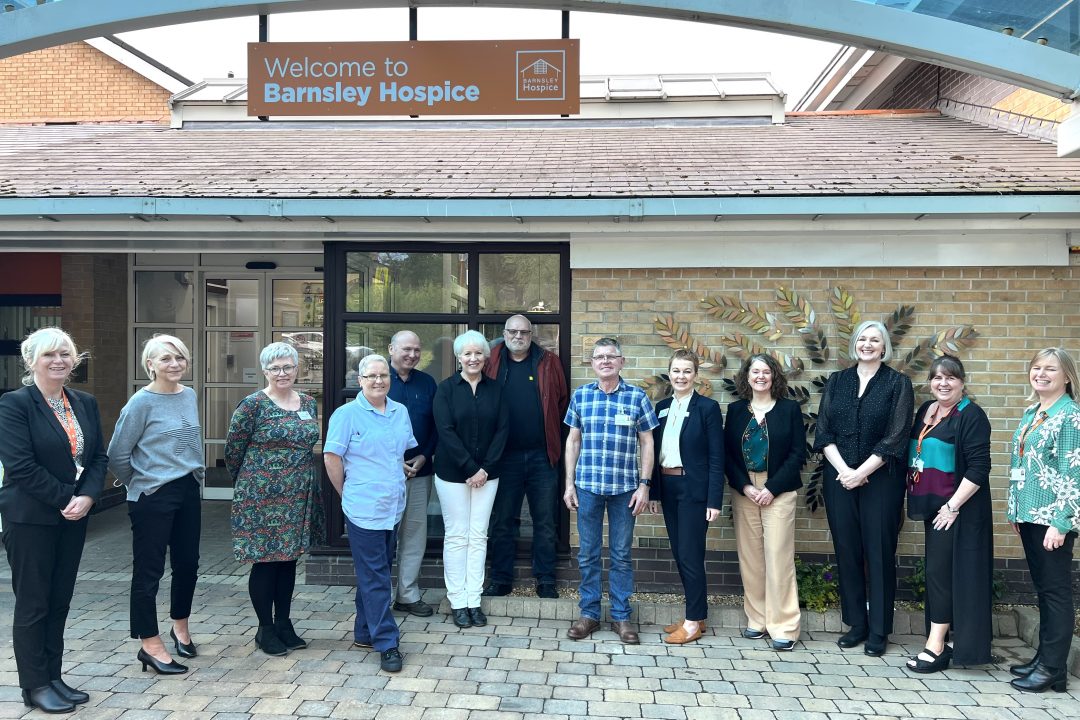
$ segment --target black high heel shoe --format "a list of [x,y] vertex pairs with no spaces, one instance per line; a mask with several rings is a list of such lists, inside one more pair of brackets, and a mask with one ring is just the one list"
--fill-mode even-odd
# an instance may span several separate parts
[[62,679],[56,679],[49,682],[52,686],[62,698],[75,705],[87,703],[89,699],[89,695],[85,692],[68,686]]
[[141,662],[142,666],[142,671],[146,672],[148,666],[152,667],[157,674],[163,674],[167,675],[176,674],[182,674],[188,672],[188,667],[178,663],[174,660],[166,663],[158,659],[151,655],[143,649],[140,649],[137,655],[137,661]]
[[174,642],[177,654],[184,658],[193,658],[197,657],[197,649],[194,643],[192,642],[185,644],[180,641],[175,633],[175,629],[170,629],[170,635]]
[[75,711],[75,705],[61,696],[51,684],[32,689],[22,689],[22,698],[25,706],[38,709],[46,713],[67,713]]

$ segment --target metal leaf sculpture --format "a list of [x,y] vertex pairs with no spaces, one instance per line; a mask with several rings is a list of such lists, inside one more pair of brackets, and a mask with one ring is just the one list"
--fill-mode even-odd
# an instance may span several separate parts
[[963,349],[971,346],[980,335],[973,326],[965,325],[942,330],[931,336],[921,339],[896,365],[896,369],[910,377],[914,378],[924,371],[935,358],[946,353],[956,355]]
[[773,357],[782,367],[786,376],[790,379],[798,376],[802,373],[804,366],[801,360],[789,354],[775,350],[767,349],[755,343],[742,333],[737,332],[721,336],[722,342],[733,350],[737,357],[744,361],[747,357],[757,354],[767,354]]
[[[641,386],[651,400],[655,403],[668,397],[673,394],[669,376],[665,373],[652,376],[642,381]],[[699,376],[694,389],[702,396],[711,397],[714,391],[713,385],[710,381]]]
[[716,296],[702,299],[701,303],[709,315],[721,320],[725,320],[738,323],[752,330],[761,334],[771,341],[775,341],[783,335],[783,331],[775,324],[775,319],[771,314],[763,312],[734,298],[727,296]]
[[829,360],[830,352],[827,339],[823,331],[817,324],[816,313],[810,304],[795,291],[781,286],[776,291],[779,304],[785,315],[797,329],[808,352],[813,364],[823,364]]
[[854,297],[842,286],[836,286],[832,288],[831,303],[832,311],[837,320],[837,332],[839,336],[841,347],[848,345],[852,334],[861,321],[861,315],[858,309],[854,307]]
[[891,344],[896,348],[911,329],[913,323],[915,311],[915,307],[910,305],[902,305],[887,318],[882,322],[889,334]]
[[810,480],[806,487],[804,503],[812,513],[817,511],[823,504],[823,498],[821,490],[822,486],[824,471],[824,465],[826,461],[823,456],[811,472]]
[[718,373],[726,367],[726,358],[722,352],[717,352],[697,341],[682,324],[677,322],[672,315],[654,317],[654,327],[657,333],[663,340],[668,347],[674,350],[683,349],[690,349],[697,355],[700,361],[699,368],[713,373]]

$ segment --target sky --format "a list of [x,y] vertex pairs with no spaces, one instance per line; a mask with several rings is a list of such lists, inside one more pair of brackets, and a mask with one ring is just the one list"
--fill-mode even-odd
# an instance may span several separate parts
[[[833,44],[783,35],[697,23],[596,13],[572,12],[569,35],[581,41],[581,74],[586,75],[661,73],[726,73],[771,72],[774,85],[787,94],[787,104],[790,109],[839,48]],[[259,40],[257,16],[148,29],[120,34],[121,38],[194,81],[228,76],[247,77],[246,43]],[[561,37],[561,15],[558,11],[466,8],[420,8],[418,15],[418,40],[486,40]],[[278,14],[269,16],[269,41],[345,41],[408,40],[408,10],[399,8],[375,10],[352,10]]]

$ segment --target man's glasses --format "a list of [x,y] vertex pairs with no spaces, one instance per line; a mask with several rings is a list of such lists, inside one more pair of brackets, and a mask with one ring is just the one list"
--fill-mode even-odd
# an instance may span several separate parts
[[532,334],[532,330],[516,330],[508,329],[504,331],[506,334],[514,336],[527,336]]
[[597,361],[605,362],[614,361],[619,359],[624,356],[618,355],[604,354],[602,355],[596,355],[592,356],[592,360]]
[[297,365],[287,365],[283,366],[272,366],[265,369],[269,374],[277,376],[280,375],[286,375],[290,374],[297,369]]

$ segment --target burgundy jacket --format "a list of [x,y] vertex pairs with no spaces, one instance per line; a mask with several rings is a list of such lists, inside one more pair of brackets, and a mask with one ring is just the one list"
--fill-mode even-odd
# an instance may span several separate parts
[[[557,356],[533,342],[530,347],[529,361],[538,379],[537,384],[543,416],[543,423],[548,457],[552,467],[557,466],[562,450],[563,441],[562,436],[563,420],[568,404],[568,388],[563,368]],[[509,351],[500,339],[492,347],[490,357],[485,366],[484,373],[501,384],[505,384],[507,371],[506,364]]]

